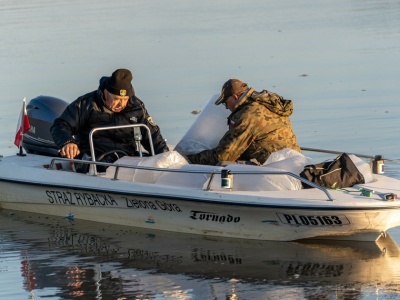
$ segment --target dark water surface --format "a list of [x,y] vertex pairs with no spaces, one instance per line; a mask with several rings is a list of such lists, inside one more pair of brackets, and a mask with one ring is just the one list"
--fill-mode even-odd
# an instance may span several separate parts
[[74,225],[65,219],[3,210],[0,215],[1,229],[0,233],[1,249],[0,274],[2,299],[217,299],[385,299],[395,299],[399,298],[400,274],[400,254],[398,244],[390,237],[379,240],[377,244],[361,242],[318,242],[294,243],[213,238],[132,228],[76,220]]
[[[400,2],[396,0],[275,1],[265,0],[243,1],[191,1],[19,0],[2,0],[0,4],[0,155],[14,154],[17,150],[13,144],[16,125],[23,97],[28,100],[40,95],[59,97],[69,102],[81,95],[97,88],[99,78],[123,67],[133,70],[135,92],[144,102],[170,144],[176,144],[197,117],[190,112],[201,108],[213,94],[218,93],[223,82],[232,77],[242,78],[257,90],[268,89],[294,101],[295,110],[291,120],[301,146],[373,155],[380,154],[393,159],[400,159]],[[63,218],[0,211],[0,299],[358,299],[400,299],[400,228],[391,230],[389,237],[376,243],[287,243],[248,241],[211,238],[128,228],[78,221],[73,225]],[[400,179],[400,164],[386,163],[385,174]],[[316,156],[317,161],[326,157]]]

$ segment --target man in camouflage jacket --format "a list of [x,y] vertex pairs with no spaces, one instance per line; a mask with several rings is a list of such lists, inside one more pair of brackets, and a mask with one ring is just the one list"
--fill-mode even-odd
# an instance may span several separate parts
[[216,165],[218,162],[243,160],[263,164],[271,154],[271,153],[285,148],[289,148],[302,152],[297,142],[289,117],[293,112],[293,104],[291,100],[286,100],[282,97],[274,93],[264,90],[261,92],[255,92],[253,88],[249,88],[247,84],[237,79],[230,79],[224,85],[222,89],[221,96],[215,102],[216,105],[223,104],[232,112],[228,119],[228,123],[229,129],[222,138],[216,148],[204,151],[187,157],[190,162],[196,164]]

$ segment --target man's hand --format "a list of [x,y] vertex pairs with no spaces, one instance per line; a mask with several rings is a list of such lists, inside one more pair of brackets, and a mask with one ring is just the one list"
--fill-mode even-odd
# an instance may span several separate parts
[[61,150],[61,155],[68,158],[72,159],[81,153],[80,152],[80,151],[77,145],[78,144],[72,143],[68,143],[64,145]]

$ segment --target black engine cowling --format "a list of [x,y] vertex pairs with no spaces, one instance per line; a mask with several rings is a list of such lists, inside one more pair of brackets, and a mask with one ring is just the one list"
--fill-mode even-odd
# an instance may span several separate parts
[[40,155],[58,156],[58,149],[53,140],[50,132],[50,128],[56,118],[60,116],[68,104],[66,101],[53,97],[47,96],[39,96],[29,101],[27,105],[27,114],[31,126],[29,131],[24,134],[22,144],[27,153],[42,154]]

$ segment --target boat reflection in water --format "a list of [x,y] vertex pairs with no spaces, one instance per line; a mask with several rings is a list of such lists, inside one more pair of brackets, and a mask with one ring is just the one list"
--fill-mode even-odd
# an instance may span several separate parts
[[[0,214],[0,236],[4,267],[0,274],[0,279],[4,286],[0,292],[0,298],[17,299],[33,299],[37,296],[55,296],[65,299],[77,298],[96,299],[272,299],[319,299],[323,298],[344,299],[361,299],[373,295],[399,296],[400,278],[399,246],[389,236],[379,239],[377,243],[367,242],[310,241],[304,242],[276,242],[203,237],[196,235],[180,234],[82,221],[76,221],[44,215],[3,210]],[[17,253],[21,271],[16,274],[7,271],[16,260],[11,253]],[[21,282],[21,272],[24,290],[14,282]]]

